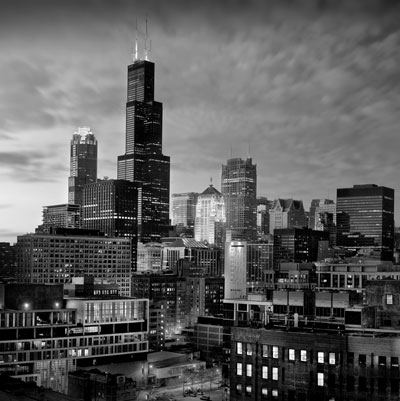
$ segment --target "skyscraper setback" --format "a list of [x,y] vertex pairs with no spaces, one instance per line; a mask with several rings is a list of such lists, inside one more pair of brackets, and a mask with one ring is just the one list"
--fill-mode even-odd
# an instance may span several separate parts
[[83,188],[85,184],[95,182],[97,178],[97,141],[89,127],[80,127],[77,132],[75,132],[71,141],[70,166],[70,176],[68,182],[68,203],[82,205],[83,197]]
[[169,199],[170,157],[162,154],[162,114],[163,108],[161,103],[154,100],[155,65],[151,61],[135,59],[134,63],[128,66],[128,82],[126,112],[126,131],[125,154],[118,157],[118,167],[117,178],[131,181],[138,184],[138,238],[141,242],[158,241],[161,237],[166,235],[169,222]]

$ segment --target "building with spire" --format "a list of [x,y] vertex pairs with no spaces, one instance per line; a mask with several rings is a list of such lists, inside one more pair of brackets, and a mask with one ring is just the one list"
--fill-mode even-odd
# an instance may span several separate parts
[[134,182],[138,185],[138,239],[142,242],[160,241],[161,237],[166,236],[168,232],[169,218],[170,164],[170,157],[162,154],[162,121],[163,107],[161,103],[154,100],[155,73],[155,64],[148,61],[147,40],[146,32],[145,59],[138,59],[137,41],[133,63],[128,66],[128,81],[126,111],[126,125],[125,154],[118,157],[118,165],[117,178]]
[[245,160],[238,158],[232,158],[227,161],[227,164],[222,166],[221,191],[224,197],[226,210],[226,229],[230,231],[230,239],[253,240],[257,238],[257,182],[256,165],[252,163],[252,159],[248,158]]
[[211,245],[213,244],[221,246],[223,242],[224,227],[226,219],[224,198],[222,194],[210,184],[210,186],[198,196],[196,208],[195,229],[195,241],[204,241]]
[[270,230],[270,234],[274,234],[274,229],[295,228],[302,228],[306,226],[305,210],[304,209],[303,202],[300,200],[286,199],[276,199],[273,204],[269,212],[270,220],[269,228]]
[[83,188],[85,184],[96,182],[97,176],[97,141],[94,135],[91,131],[89,127],[79,127],[77,132],[75,132],[71,141],[70,166],[70,176],[68,180],[68,203],[73,204],[81,205],[83,198]]

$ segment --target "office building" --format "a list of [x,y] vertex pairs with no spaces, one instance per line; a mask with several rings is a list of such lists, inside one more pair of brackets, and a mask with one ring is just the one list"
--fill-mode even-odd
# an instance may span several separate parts
[[198,196],[196,208],[195,229],[195,240],[205,242],[211,245],[217,245],[221,246],[224,240],[223,236],[226,219],[226,213],[224,197],[211,183],[210,186]]
[[85,291],[89,297],[64,295],[63,285],[33,284],[14,284],[0,285],[1,302],[0,317],[0,373],[6,373],[14,377],[66,394],[68,387],[68,373],[80,367],[139,360],[145,360],[148,349],[147,335],[148,329],[148,300],[123,298],[116,294],[97,296],[97,283],[93,281],[87,284],[92,288],[91,292]]
[[333,200],[327,199],[313,199],[311,202],[309,218],[308,227],[313,230],[322,230],[321,225],[324,222],[321,222],[322,216],[326,216],[326,213],[332,214],[333,224],[336,224],[336,206]]
[[133,63],[128,66],[128,84],[126,110],[126,131],[125,154],[118,157],[118,165],[117,178],[134,182],[138,185],[138,239],[142,242],[160,241],[161,237],[168,235],[169,218],[170,158],[162,154],[162,118],[163,108],[161,103],[154,100],[155,72],[155,64],[149,61],[135,59]]
[[81,205],[82,203],[83,188],[85,184],[95,182],[97,178],[97,141],[94,135],[88,127],[80,127],[77,132],[75,132],[71,141],[70,160],[70,176],[68,182],[68,203],[73,204]]
[[191,192],[189,193],[172,194],[171,200],[172,204],[172,225],[176,226],[177,233],[178,235],[183,234],[190,237],[194,237],[194,228],[196,212],[196,208],[198,193]]
[[337,246],[341,246],[360,254],[365,254],[376,257],[382,260],[393,260],[394,234],[394,190],[386,187],[374,185],[354,185],[353,188],[341,188],[337,190]]
[[232,158],[227,161],[227,164],[222,166],[221,187],[221,191],[225,201],[226,217],[226,229],[230,231],[230,236],[231,240],[255,240],[257,236],[257,180],[256,165],[252,163],[251,157],[245,160],[238,158]]
[[270,220],[270,234],[274,234],[274,229],[292,228],[296,227],[298,228],[302,228],[306,226],[306,217],[302,200],[284,199],[278,199],[274,201],[272,206],[269,212]]
[[48,284],[62,284],[70,282],[72,278],[84,275],[91,275],[97,278],[118,284],[120,295],[130,296],[131,256],[131,242],[129,238],[118,238],[101,236],[99,232],[92,232],[88,230],[77,230],[59,229],[53,234],[28,234],[17,237],[16,253],[17,257],[17,281],[21,283]]
[[244,241],[232,241],[225,243],[225,262],[224,270],[225,284],[225,299],[241,299],[246,298],[248,294],[259,293],[264,293],[266,283],[273,280],[273,243],[252,243]]
[[318,247],[320,241],[329,241],[329,233],[325,231],[321,231],[311,230],[307,228],[289,228],[285,229],[274,229],[274,248],[273,255],[275,269],[278,269],[281,262],[293,262],[297,263],[306,262],[313,262],[317,261],[318,255]]
[[81,228],[81,209],[80,205],[74,204],[61,204],[59,205],[52,205],[43,207],[43,216],[42,225],[38,229],[39,231],[44,232],[50,233],[54,228]]
[[268,238],[270,233],[269,226],[269,219],[270,221],[269,212],[271,207],[274,202],[264,197],[258,197],[257,200],[257,240],[264,240]]

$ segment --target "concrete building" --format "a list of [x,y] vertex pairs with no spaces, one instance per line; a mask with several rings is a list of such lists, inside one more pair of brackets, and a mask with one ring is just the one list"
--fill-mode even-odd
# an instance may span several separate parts
[[43,207],[43,217],[42,226],[40,226],[40,231],[50,233],[52,229],[61,227],[62,228],[81,228],[81,210],[80,205],[72,204],[61,204],[59,205],[52,205]]
[[131,242],[129,238],[113,238],[102,236],[97,231],[58,229],[55,234],[28,234],[17,237],[16,251],[17,255],[17,280],[21,283],[61,284],[70,282],[73,277],[88,275],[118,284],[121,296],[130,296],[131,272]]
[[248,293],[253,293],[264,292],[266,283],[273,281],[274,272],[273,271],[273,244],[267,243],[252,243],[244,241],[232,241],[225,244],[224,274],[225,280],[225,299],[239,299],[246,298]]

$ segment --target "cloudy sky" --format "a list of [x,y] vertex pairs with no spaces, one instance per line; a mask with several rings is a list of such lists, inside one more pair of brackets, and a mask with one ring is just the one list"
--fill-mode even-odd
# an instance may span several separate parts
[[396,1],[362,0],[159,1],[53,0],[2,0],[0,8],[0,241],[15,242],[18,235],[33,231],[41,221],[42,206],[67,202],[70,139],[79,126],[90,126],[99,143],[98,177],[116,178],[116,157],[124,152],[124,138],[127,65],[131,62],[135,36],[136,18],[139,23],[139,45],[143,50],[146,13],[148,17],[151,45],[150,59],[156,63],[156,100],[164,103],[164,154],[171,156],[171,193],[204,190],[212,177],[215,187],[220,188],[221,165],[231,156],[246,158],[249,154],[257,165],[258,179],[258,194],[273,199],[279,197],[302,199],[307,209],[312,198],[336,197],[336,188],[368,183],[390,186],[400,193],[399,163],[400,125],[400,12]]

